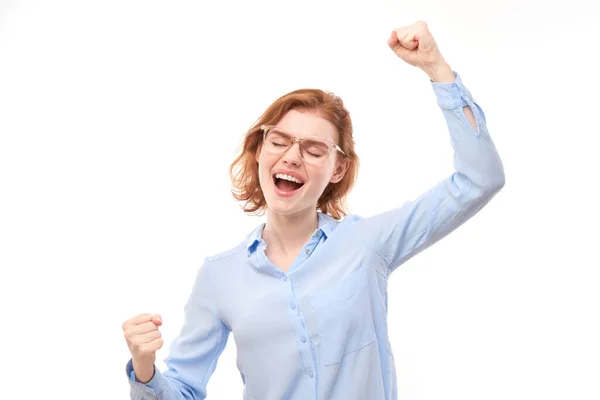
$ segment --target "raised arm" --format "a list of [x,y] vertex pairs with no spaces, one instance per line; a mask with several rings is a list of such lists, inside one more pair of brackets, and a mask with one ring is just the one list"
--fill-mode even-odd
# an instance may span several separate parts
[[489,134],[483,110],[475,101],[457,73],[453,72],[442,57],[425,23],[419,22],[410,26],[395,30],[387,42],[397,55],[412,65],[418,66],[427,73],[448,127],[454,152],[454,172],[414,201],[407,202],[401,207],[373,217],[361,219],[356,222],[357,233],[388,265],[390,273],[410,258],[450,233],[480,210],[504,186],[504,175],[502,163]]

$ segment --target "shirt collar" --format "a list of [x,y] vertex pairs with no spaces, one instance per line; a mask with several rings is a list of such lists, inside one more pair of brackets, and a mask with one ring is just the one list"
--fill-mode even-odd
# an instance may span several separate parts
[[266,224],[262,223],[257,227],[248,235],[246,243],[247,251],[248,256],[250,256],[256,249],[258,245],[262,240],[262,232]]
[[[332,217],[328,215],[321,212],[317,212],[318,218],[318,227],[315,233],[319,231],[324,235],[324,239],[327,239],[331,234],[337,225],[337,221]],[[259,244],[263,242],[262,237],[262,233],[266,224],[262,223],[253,230],[248,236],[246,242],[247,252],[248,256],[252,255],[256,250]]]
[[319,225],[318,229],[324,234],[325,238],[329,237],[337,225],[337,221],[332,217],[328,215],[318,211],[318,225]]

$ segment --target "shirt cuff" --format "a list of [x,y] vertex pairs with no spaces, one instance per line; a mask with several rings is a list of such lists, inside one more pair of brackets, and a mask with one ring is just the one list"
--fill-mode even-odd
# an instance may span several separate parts
[[444,109],[457,109],[468,105],[473,102],[471,94],[463,84],[460,75],[455,71],[453,71],[455,77],[455,81],[450,83],[438,82],[431,82],[432,87],[437,98],[437,102],[440,107]]
[[129,379],[129,382],[132,387],[146,393],[150,393],[149,391],[150,389],[152,395],[158,395],[164,390],[165,386],[165,379],[162,375],[160,371],[154,365],[154,375],[150,381],[145,384],[141,383],[136,380],[135,374],[132,363],[132,359],[130,359],[126,366],[126,372]]

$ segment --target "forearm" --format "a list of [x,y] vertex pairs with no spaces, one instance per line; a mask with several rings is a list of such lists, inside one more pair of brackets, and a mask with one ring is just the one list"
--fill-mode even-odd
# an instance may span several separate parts
[[[438,103],[442,110],[448,126],[452,144],[455,151],[454,158],[454,166],[459,174],[470,181],[475,185],[467,184],[472,190],[477,188],[476,192],[487,195],[498,190],[503,185],[504,177],[502,163],[489,134],[483,112],[461,80],[460,76],[456,75],[456,79],[452,82],[433,82],[432,84],[437,95]],[[455,177],[454,182],[458,184],[461,177]],[[432,73],[433,77],[440,76],[437,71]]]
[[451,68],[447,62],[443,58],[436,63],[437,64],[422,67],[423,71],[427,74],[432,82],[447,83],[451,83],[455,81],[455,77],[453,72]]

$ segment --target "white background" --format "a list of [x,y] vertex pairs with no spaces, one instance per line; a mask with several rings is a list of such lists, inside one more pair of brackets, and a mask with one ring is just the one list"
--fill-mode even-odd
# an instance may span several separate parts
[[[100,2],[0,0],[0,317],[2,398],[129,399],[125,367],[129,354],[120,324],[143,312],[162,314],[165,344],[157,354],[159,369],[183,321],[183,307],[203,258],[236,245],[262,218],[246,216],[232,199],[227,169],[245,132],[276,97],[300,87],[319,87],[341,96],[352,115],[362,172],[350,199],[351,212],[365,216],[383,212],[413,198],[452,172],[452,152],[446,126],[426,74],[397,58],[385,44],[391,29],[425,19],[443,54],[486,113],[488,127],[505,165],[506,186],[486,208],[454,233],[399,268],[390,279],[389,324],[397,371],[400,400],[474,399],[600,399],[600,291],[598,211],[598,44],[597,15],[577,2],[416,1],[237,1],[233,2],[104,0]],[[235,364],[235,345],[232,335],[208,387],[208,400],[241,398],[243,385]]]

